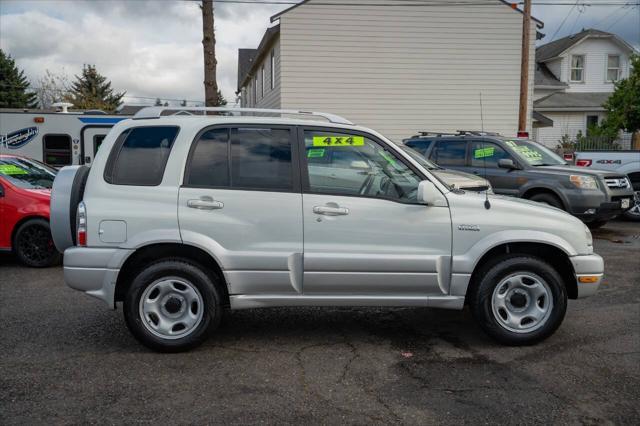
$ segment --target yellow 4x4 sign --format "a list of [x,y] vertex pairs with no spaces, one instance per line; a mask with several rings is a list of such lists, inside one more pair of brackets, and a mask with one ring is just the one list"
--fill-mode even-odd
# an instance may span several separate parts
[[364,146],[364,136],[313,136],[313,147],[324,147],[347,146]]

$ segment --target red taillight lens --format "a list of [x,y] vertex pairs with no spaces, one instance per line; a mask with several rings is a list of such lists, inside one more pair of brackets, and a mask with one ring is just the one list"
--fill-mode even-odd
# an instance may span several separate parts
[[77,244],[80,246],[87,246],[87,223],[86,208],[84,202],[79,202],[77,210]]
[[569,161],[569,162],[573,161],[574,157],[575,156],[571,153],[567,153],[563,154],[564,161]]
[[585,167],[590,167],[592,164],[592,160],[588,159],[581,159],[576,161],[576,166]]
[[520,138],[527,138],[529,137],[529,133],[525,131],[518,131],[517,133],[517,137]]

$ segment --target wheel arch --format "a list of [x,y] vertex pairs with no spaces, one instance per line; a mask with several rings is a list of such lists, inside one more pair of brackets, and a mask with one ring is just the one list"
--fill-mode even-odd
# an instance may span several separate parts
[[137,248],[134,252],[127,257],[121,267],[116,281],[115,292],[115,301],[123,301],[130,284],[136,273],[143,265],[156,261],[162,258],[174,258],[179,257],[194,262],[199,266],[207,273],[216,277],[219,284],[219,289],[222,293],[223,300],[223,304],[229,305],[229,296],[225,278],[223,271],[218,261],[209,253],[203,249],[190,244],[178,243],[156,243]]
[[515,241],[496,245],[485,252],[475,265],[469,281],[469,289],[466,294],[469,295],[472,288],[479,282],[480,274],[484,268],[495,263],[504,255],[517,254],[528,255],[536,257],[548,263],[558,272],[562,279],[570,299],[577,299],[578,295],[577,283],[573,266],[566,251],[556,245],[539,242],[531,242],[527,241],[519,242]]
[[552,188],[545,186],[541,186],[537,185],[535,186],[529,187],[525,189],[523,187],[523,191],[521,194],[521,198],[529,199],[534,196],[540,194],[549,194],[557,197],[560,201],[564,210],[567,210],[567,206],[568,204],[564,197],[559,192]]
[[11,237],[10,241],[11,243],[11,249],[14,250],[15,248],[15,239],[18,229],[25,223],[31,220],[42,219],[50,223],[49,217],[42,215],[37,214],[33,214],[24,217],[19,220],[15,225],[11,231]]

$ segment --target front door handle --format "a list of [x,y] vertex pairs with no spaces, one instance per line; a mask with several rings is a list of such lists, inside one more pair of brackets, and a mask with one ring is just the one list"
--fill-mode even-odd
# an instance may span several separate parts
[[313,213],[318,214],[330,216],[347,215],[349,214],[349,209],[341,207],[319,206],[313,206]]
[[199,199],[191,199],[187,201],[187,207],[203,210],[212,210],[221,209],[225,206],[222,202],[213,200],[211,197],[203,197]]

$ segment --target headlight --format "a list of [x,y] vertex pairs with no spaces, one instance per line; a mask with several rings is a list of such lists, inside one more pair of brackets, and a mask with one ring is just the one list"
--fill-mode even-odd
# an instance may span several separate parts
[[579,188],[584,189],[589,189],[593,190],[598,189],[596,179],[590,176],[578,175],[570,175],[570,180],[572,184]]
[[589,228],[585,224],[585,230],[587,242],[587,246],[590,247],[594,246],[593,245],[593,238]]

